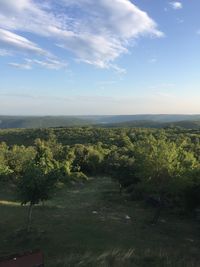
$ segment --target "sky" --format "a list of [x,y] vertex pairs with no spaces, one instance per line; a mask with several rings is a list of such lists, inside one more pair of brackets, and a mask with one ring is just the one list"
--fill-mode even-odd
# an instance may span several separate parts
[[200,15],[200,0],[184,0],[178,1],[160,0],[20,0],[0,0],[0,115],[104,115],[127,114],[200,114]]

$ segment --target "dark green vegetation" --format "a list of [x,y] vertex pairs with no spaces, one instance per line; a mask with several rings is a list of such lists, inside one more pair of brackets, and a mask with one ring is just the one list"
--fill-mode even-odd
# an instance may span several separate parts
[[200,121],[189,121],[191,120],[185,121],[167,122],[151,121],[147,121],[143,120],[145,121],[131,121],[119,123],[114,123],[106,125],[103,126],[107,127],[116,128],[116,127],[121,128],[121,127],[144,128],[156,128],[160,129],[165,128],[171,128],[190,129],[200,129]]
[[13,128],[37,128],[60,127],[64,127],[85,126],[92,125],[96,126],[113,127],[137,127],[152,128],[175,127],[182,127],[188,129],[200,129],[200,115],[123,115],[119,116],[0,116],[0,129]]
[[[64,128],[27,130],[0,130],[0,140],[5,142],[0,143],[0,211],[1,215],[0,228],[2,241],[0,245],[0,255],[11,254],[29,249],[40,248],[45,252],[48,266],[200,266],[199,250],[200,176],[200,132],[195,130],[167,129],[163,130],[149,129],[81,127],[77,128]],[[29,205],[20,207],[20,203]],[[31,213],[33,209],[32,224]]]
[[61,116],[57,117],[51,116],[40,117],[30,116],[0,116],[0,128],[4,129],[9,128],[38,128],[57,127],[62,126],[64,127],[82,125],[88,125],[90,121],[81,118],[75,117],[70,117]]

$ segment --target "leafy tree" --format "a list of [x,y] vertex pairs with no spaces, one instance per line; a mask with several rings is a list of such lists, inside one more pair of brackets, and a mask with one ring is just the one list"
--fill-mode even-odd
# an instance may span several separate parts
[[180,191],[184,187],[188,184],[187,177],[188,172],[196,167],[197,163],[195,158],[192,153],[183,150],[181,146],[177,147],[175,143],[167,140],[166,136],[162,135],[157,139],[152,136],[143,142],[139,142],[135,148],[136,149],[137,167],[138,175],[140,178],[139,188],[140,186],[146,194],[155,194],[159,202],[157,213],[155,214],[154,221],[156,223],[159,217],[161,209],[164,205],[166,198],[176,196]]
[[137,181],[135,174],[135,160],[133,156],[129,154],[127,148],[121,148],[113,147],[109,154],[107,156],[105,160],[106,168],[107,171],[111,176],[113,178],[119,183],[120,193],[122,192],[122,188],[127,188],[131,185],[135,184]]
[[81,171],[88,174],[99,174],[101,171],[101,165],[103,161],[104,157],[104,151],[100,144],[96,145],[98,146],[84,145],[82,145],[78,144],[80,145],[75,145],[73,148],[74,157],[73,160],[73,171]]
[[26,204],[29,203],[28,219],[27,224],[27,229],[29,232],[31,222],[32,210],[33,206],[50,198],[55,188],[55,184],[57,180],[57,178],[54,174],[53,170],[47,173],[44,173],[43,169],[41,169],[38,165],[33,163],[28,165],[26,169],[25,167],[24,173],[20,180],[19,179],[18,188],[19,196],[22,204]]
[[57,166],[53,158],[52,154],[50,150],[43,141],[37,139],[36,144],[36,153],[34,161],[30,161],[24,169],[23,173],[18,183],[18,190],[20,199],[22,204],[26,204],[29,203],[28,220],[27,225],[27,229],[29,232],[31,223],[32,209],[34,205],[49,199],[54,191],[57,180],[57,173],[55,170]]

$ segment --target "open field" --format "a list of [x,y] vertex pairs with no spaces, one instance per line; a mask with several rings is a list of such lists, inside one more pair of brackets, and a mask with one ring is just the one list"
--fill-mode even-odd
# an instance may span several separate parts
[[[32,249],[40,248],[44,252],[47,266],[126,266],[200,266],[199,243],[199,226],[195,223],[182,218],[178,219],[168,214],[164,214],[156,227],[149,224],[153,214],[152,210],[144,206],[144,204],[127,200],[125,196],[119,197],[116,185],[109,178],[99,178],[89,182],[84,186],[79,186],[75,188],[61,188],[59,193],[52,201],[48,201],[44,206],[38,206],[34,208],[32,230],[29,235],[24,234],[22,230],[25,224],[27,212],[27,207],[20,206],[14,199],[11,188],[6,190],[1,185],[0,200],[0,212],[1,216],[0,225],[0,256],[21,252]],[[129,215],[131,219],[127,220],[125,215]]]

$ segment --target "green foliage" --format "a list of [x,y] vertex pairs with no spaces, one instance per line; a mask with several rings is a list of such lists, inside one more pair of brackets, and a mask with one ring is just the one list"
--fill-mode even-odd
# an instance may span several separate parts
[[156,137],[151,135],[136,143],[134,148],[136,161],[135,163],[136,175],[139,180],[133,191],[137,195],[142,196],[154,195],[165,205],[166,200],[176,207],[184,207],[186,199],[184,196],[185,192],[190,185],[194,186],[192,177],[192,173],[197,169],[199,164],[193,153],[185,149],[185,143],[179,144],[169,140],[164,132],[162,132]]
[[39,202],[47,200],[51,197],[53,192],[55,188],[55,184],[57,180],[57,178],[55,175],[53,170],[48,172],[48,173],[44,172],[44,169],[35,164],[29,164],[25,169],[23,174],[18,183],[18,187],[19,197],[22,204],[26,204],[29,203],[30,205],[34,205],[39,203]]
[[94,146],[89,145],[87,146],[79,144],[74,146],[73,149],[74,158],[72,163],[74,172],[75,171],[80,170],[85,173],[92,175],[102,173],[102,165],[104,158],[104,157],[107,152],[107,151],[103,149],[101,144],[99,143],[98,145]]
[[35,155],[34,159],[30,159],[27,163],[26,167],[23,168],[20,179],[19,178],[18,185],[19,196],[22,203],[27,204],[25,203],[30,203],[30,205],[34,205],[42,201],[49,199],[53,190],[58,179],[57,173],[58,175],[59,164],[54,160],[52,151],[50,146],[44,141],[37,139],[35,142]]
[[35,151],[33,147],[27,147],[14,145],[13,147],[9,149],[6,155],[8,165],[12,173],[12,177],[13,181],[17,180],[22,174],[27,165],[28,164],[35,159]]
[[183,150],[182,147],[178,147],[175,143],[167,140],[165,136],[157,138],[150,136],[148,139],[138,143],[135,147],[136,153],[138,174],[143,182],[147,184],[151,188],[152,186],[159,191],[166,191],[169,186],[178,178],[182,177],[186,174],[188,169],[192,169],[195,167],[196,161],[192,154]]
[[127,187],[138,182],[138,180],[135,174],[135,159],[132,152],[129,149],[125,148],[112,147],[111,151],[110,152],[107,156],[105,160],[106,170],[109,174],[112,177],[119,182],[120,186]]
[[0,180],[5,178],[6,177],[10,174],[12,173],[12,171],[9,166],[7,160],[8,148],[6,144],[5,143],[1,143],[0,146]]

